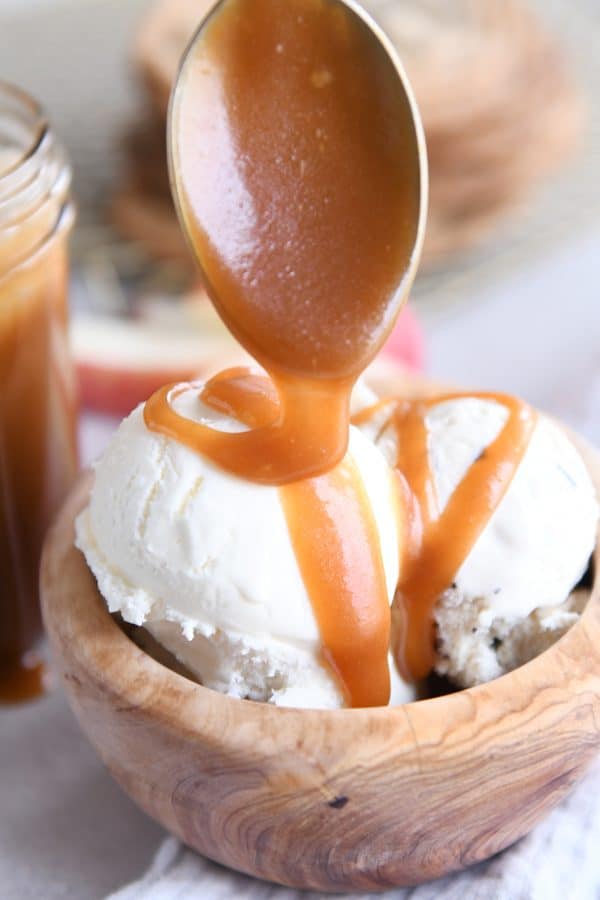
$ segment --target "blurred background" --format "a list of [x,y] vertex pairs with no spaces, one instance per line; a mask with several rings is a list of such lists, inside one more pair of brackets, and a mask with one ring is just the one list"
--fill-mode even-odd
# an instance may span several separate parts
[[[366,0],[365,5],[394,40],[412,80],[427,134],[431,179],[431,206],[423,261],[410,306],[387,347],[387,357],[447,382],[514,391],[567,420],[593,438],[600,439],[600,315],[598,307],[600,276],[600,8],[596,0]],[[96,414],[84,418],[84,458],[97,451],[115,420],[162,382],[213,368],[235,350],[204,297],[176,223],[170,199],[165,154],[165,117],[170,87],[182,48],[211,2],[201,0],[0,0],[0,77],[24,87],[46,106],[50,119],[72,157],[79,216],[73,239],[73,338],[84,406]]]

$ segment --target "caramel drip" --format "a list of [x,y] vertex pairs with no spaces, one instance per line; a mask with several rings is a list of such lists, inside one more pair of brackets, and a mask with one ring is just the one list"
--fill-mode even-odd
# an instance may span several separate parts
[[388,656],[391,615],[376,523],[360,474],[352,461],[347,458],[334,469],[322,476],[289,484],[280,489],[281,500],[302,577],[311,601],[320,632],[325,659],[343,683],[350,707],[360,707],[387,705],[390,695]]
[[17,659],[12,665],[6,661],[0,668],[0,704],[5,705],[22,703],[33,699],[43,694],[47,687],[47,670],[45,664],[35,657],[30,650],[24,657]]
[[[535,426],[536,414],[529,406],[516,398],[500,394],[479,393],[475,394],[452,394],[398,404],[393,415],[399,444],[397,467],[403,479],[410,526],[395,603],[398,627],[397,662],[404,677],[417,680],[426,676],[432,669],[435,659],[433,611],[436,600],[449,586],[508,489],[526,450]],[[497,402],[508,410],[508,418],[494,441],[484,449],[452,494],[444,510],[439,510],[433,475],[429,463],[425,417],[429,408],[442,402],[468,396]]]
[[[13,260],[4,257],[4,247],[0,246],[0,704],[27,699],[44,690],[43,668],[32,662],[33,653],[43,633],[38,588],[38,569],[44,534],[77,473],[75,392],[66,339],[68,266],[65,232],[58,232],[43,243],[46,232],[42,229],[36,238],[43,244],[25,266],[11,268]],[[18,225],[12,229],[13,250],[19,245],[21,231]],[[26,257],[30,249],[27,235],[22,250]],[[11,230],[0,225],[0,236]]]
[[[280,497],[302,578],[311,602],[320,631],[324,659],[336,675],[351,706],[374,706],[388,704],[390,687],[387,657],[391,617],[377,528],[370,502],[355,463],[347,457],[341,464],[320,477],[290,483],[280,488]],[[221,373],[206,384],[200,396],[202,402],[221,412],[225,412],[250,427],[263,427],[277,414],[276,399],[271,382],[266,376],[256,375],[245,369],[230,369]]]
[[201,401],[213,409],[237,420],[251,429],[267,427],[279,418],[279,401],[270,379],[262,375],[254,373],[246,367],[235,367],[221,371],[206,383],[200,396]]
[[[342,459],[347,449],[349,416],[349,395],[351,384],[300,381],[277,381],[277,391],[269,385],[269,415],[261,419],[262,425],[252,424],[253,416],[252,409],[259,401],[253,384],[248,384],[248,410],[238,410],[242,420],[253,429],[239,434],[222,432],[182,416],[172,407],[171,396],[177,385],[168,385],[160,389],[144,405],[144,420],[148,428],[176,440],[210,459],[222,468],[240,477],[264,484],[277,485],[320,474]],[[230,408],[228,399],[220,392],[216,410],[226,411]],[[230,390],[223,383],[219,391]]]

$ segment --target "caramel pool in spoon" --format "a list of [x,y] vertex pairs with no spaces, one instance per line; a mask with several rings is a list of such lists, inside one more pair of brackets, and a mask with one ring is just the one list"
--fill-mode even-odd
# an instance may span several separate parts
[[393,324],[414,277],[423,238],[427,197],[426,159],[421,123],[404,73],[389,42],[358,6],[337,0],[222,0],[205,19],[186,52],[172,97],[168,130],[171,180],[180,218],[215,307],[232,333],[270,374],[280,402],[266,401],[264,425],[241,434],[224,434],[182,419],[169,405],[166,387],[146,407],[146,424],[197,449],[231,472],[263,483],[280,484],[327,471],[344,456],[348,442],[349,398],[353,383],[382,345]]
[[324,660],[336,676],[350,706],[380,705],[389,702],[390,609],[380,539],[366,488],[353,458],[345,457],[349,436],[349,404],[352,385],[385,341],[414,277],[423,238],[427,188],[424,142],[420,121],[402,69],[385,37],[357,6],[337,0],[221,0],[201,25],[184,58],[171,102],[169,125],[170,172],[180,218],[215,306],[234,335],[267,371],[270,378],[235,370],[220,374],[203,389],[202,401],[246,424],[248,431],[227,434],[180,416],[171,405],[176,393],[168,385],[149,400],[144,411],[147,426],[187,445],[235,475],[280,487],[281,501],[300,571],[319,627]]

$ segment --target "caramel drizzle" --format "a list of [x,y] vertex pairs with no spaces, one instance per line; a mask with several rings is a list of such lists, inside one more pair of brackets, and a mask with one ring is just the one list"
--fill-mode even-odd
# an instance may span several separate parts
[[[358,20],[319,0],[229,0],[210,20],[191,54],[196,65],[186,69],[186,90],[174,94],[173,122],[178,123],[172,161],[179,178],[179,207],[208,289],[223,320],[244,347],[269,370],[272,382],[239,370],[220,375],[206,386],[201,400],[247,425],[251,430],[231,435],[181,417],[171,405],[173,386],[164,387],[145,404],[146,427],[182,443],[235,475],[278,486],[302,576],[312,601],[328,661],[345,686],[351,705],[387,704],[389,694],[387,659],[390,619],[378,533],[359,474],[347,459],[350,391],[355,380],[382,344],[401,305],[403,280],[410,269],[419,219],[420,164],[416,143],[405,136],[413,126],[410,104],[399,107],[392,64]],[[533,427],[533,414],[512,398],[501,398],[511,414],[505,428],[460,484],[444,512],[439,513],[428,463],[424,417],[427,406],[432,401],[398,405],[394,417],[401,440],[399,462],[411,531],[396,603],[405,619],[399,652],[402,668],[414,677],[426,673],[434,658],[432,611],[436,597],[448,585],[510,483]]]
[[30,653],[8,665],[3,665],[0,669],[0,704],[16,704],[26,702],[43,694],[48,686],[48,671],[46,665],[34,655]]
[[[536,422],[536,412],[517,398],[495,393],[455,393],[409,401],[385,398],[353,417],[353,424],[364,424],[385,407],[393,405],[391,417],[386,417],[381,433],[392,423],[397,433],[398,453],[396,465],[403,496],[406,525],[401,574],[394,603],[396,621],[395,656],[404,678],[414,681],[426,677],[435,663],[434,605],[440,594],[447,589],[505,494],[525,453]],[[321,476],[281,484],[280,498],[301,574],[315,614],[323,646],[323,659],[335,674],[351,707],[388,704],[390,688],[387,654],[390,638],[390,616],[381,551],[373,511],[354,461],[347,459]],[[426,414],[431,407],[449,400],[471,397],[494,401],[508,409],[508,418],[496,438],[488,445],[453,492],[444,510],[440,512],[427,445]],[[279,397],[270,379],[242,367],[222,371],[204,386],[199,399],[208,406],[261,433],[280,417]],[[201,425],[194,448],[205,454],[204,435],[226,434]],[[162,392],[169,409],[178,392],[164,388]],[[181,416],[186,428],[196,424]]]
[[[285,484],[279,488],[280,498],[303,582],[310,598],[322,641],[324,661],[334,673],[349,704],[355,707],[387,705],[390,694],[388,656],[391,616],[378,532],[370,502],[354,461],[346,456],[341,464],[322,475]],[[206,384],[200,395],[202,403],[239,421],[250,428],[263,429],[278,416],[278,398],[270,379],[243,368],[222,371]],[[219,433],[207,427],[206,431],[212,436]]]
[[[526,450],[536,423],[536,413],[526,404],[514,397],[492,393],[454,393],[431,398],[396,402],[392,416],[398,443],[398,456],[396,464],[405,493],[405,505],[408,515],[408,537],[394,604],[397,629],[395,650],[399,669],[404,677],[411,680],[425,678],[435,663],[435,639],[433,613],[436,600],[449,586],[508,489]],[[425,419],[428,409],[444,401],[469,397],[494,401],[508,409],[508,418],[494,441],[488,445],[470,468],[451,496],[444,510],[440,512],[429,460]],[[366,421],[391,401],[383,400],[358,415],[353,421]]]
[[239,372],[214,379],[203,392],[203,401],[249,425],[249,432],[224,433],[180,416],[170,403],[174,389],[170,385],[155,394],[144,407],[145,426],[182,443],[236,476],[279,487],[301,573],[315,609],[327,657],[343,682],[353,705],[386,704],[389,692],[387,661],[390,615],[377,530],[358,472],[346,458],[353,382],[383,345],[406,294],[419,241],[423,182],[413,111],[394,64],[364,21],[348,6],[313,0],[227,0],[207,20],[184,60],[171,106],[171,159],[179,210],[208,291],[223,321],[246,350],[268,370],[272,383]]
[[391,617],[380,546],[373,512],[360,475],[353,461],[347,457],[339,466],[320,477],[296,482],[280,488],[281,501],[302,577],[314,611],[321,637],[324,658],[341,682],[350,706],[359,707],[387,705],[390,697],[390,680],[388,663]]
[[[218,382],[214,379],[206,389],[204,402],[218,410],[233,414],[252,429],[238,434],[222,432],[182,416],[173,409],[169,399],[176,385],[172,384],[159,389],[144,405],[144,421],[149,430],[160,433],[183,444],[201,454],[232,474],[264,484],[279,485],[324,473],[343,458],[347,450],[349,419],[349,396],[353,380],[323,381],[298,380],[282,377],[269,383],[263,395],[257,388],[259,376],[241,377],[239,385],[224,376],[217,395],[214,389]],[[239,403],[238,389],[243,383],[245,402]]]

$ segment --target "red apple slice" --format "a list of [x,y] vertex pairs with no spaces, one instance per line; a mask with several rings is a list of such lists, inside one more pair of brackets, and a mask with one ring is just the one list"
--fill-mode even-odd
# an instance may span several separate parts
[[210,334],[194,328],[179,331],[163,327],[160,323],[151,323],[94,316],[80,316],[75,318],[72,327],[72,338],[82,404],[87,409],[118,415],[125,415],[162,385],[169,382],[187,380],[226,365],[243,364],[248,358],[223,328],[223,334]]
[[[188,380],[213,373],[220,368],[252,362],[227,331],[209,303],[194,303],[170,319],[152,318],[137,320],[128,320],[105,316],[83,315],[75,317],[72,326],[72,341],[79,380],[80,394],[83,406],[90,410],[121,416],[125,415],[165,383]],[[423,344],[420,327],[409,310],[404,310],[381,356],[381,362],[399,363],[414,370],[422,368]]]

